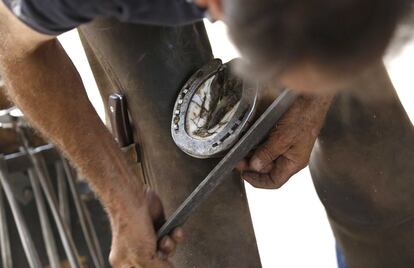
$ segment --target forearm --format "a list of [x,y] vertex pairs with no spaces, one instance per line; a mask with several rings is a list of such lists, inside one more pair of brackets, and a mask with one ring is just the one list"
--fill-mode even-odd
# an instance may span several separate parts
[[108,210],[115,210],[131,202],[141,203],[143,186],[131,173],[120,150],[88,100],[81,80],[76,70],[57,40],[52,40],[45,43],[33,52],[19,59],[2,59],[2,71],[6,81],[8,92],[12,99],[23,111],[32,124],[55,143],[77,167],[80,171],[90,182]]

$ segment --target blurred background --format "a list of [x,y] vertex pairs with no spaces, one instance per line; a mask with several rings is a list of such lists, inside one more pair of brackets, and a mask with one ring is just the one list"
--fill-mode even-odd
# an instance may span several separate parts
[[[293,177],[281,190],[257,190],[246,184],[248,198],[261,257],[264,268],[282,267],[287,268],[307,267],[330,268],[336,267],[335,242],[326,217],[324,209],[315,193],[308,168]],[[414,43],[408,43],[397,53],[387,56],[385,60],[389,73],[404,106],[412,121],[414,120],[414,94],[412,88],[414,84],[414,77],[412,73],[414,66]],[[81,75],[91,101],[102,118],[104,114],[104,108],[94,79],[84,53],[76,31],[70,31],[59,38]],[[220,58],[225,62],[239,56],[237,51],[228,39],[226,27],[223,23],[219,22],[212,24],[206,21],[206,25],[215,57]]]

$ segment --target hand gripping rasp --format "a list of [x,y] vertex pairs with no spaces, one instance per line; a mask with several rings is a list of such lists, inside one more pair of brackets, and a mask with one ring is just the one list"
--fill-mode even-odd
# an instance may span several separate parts
[[184,224],[193,212],[206,200],[209,195],[233,170],[236,165],[252,150],[263,141],[271,130],[282,116],[291,106],[298,96],[293,91],[286,89],[282,93],[266,110],[259,118],[216,166],[190,195],[179,207],[158,231],[157,234],[158,240],[169,233],[175,228]]

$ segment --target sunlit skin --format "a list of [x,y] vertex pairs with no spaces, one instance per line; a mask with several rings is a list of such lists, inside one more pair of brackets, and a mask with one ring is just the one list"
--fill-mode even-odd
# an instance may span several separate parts
[[[0,72],[5,78],[9,96],[24,112],[30,121],[46,136],[53,140],[87,178],[106,208],[111,222],[113,238],[110,260],[113,267],[173,267],[167,258],[172,256],[178,243],[183,241],[183,232],[179,227],[169,236],[165,237],[157,246],[153,223],[162,217],[162,205],[157,196],[151,191],[146,191],[144,185],[132,174],[120,150],[110,134],[99,118],[88,100],[79,75],[63,49],[55,37],[40,34],[32,30],[16,19],[1,2],[0,7]],[[248,159],[239,164],[238,168],[242,173],[243,178],[256,187],[267,188],[279,188],[293,175],[307,165],[310,154],[332,100],[331,95],[315,96],[314,92],[330,91],[341,86],[337,81],[344,81],[328,74],[310,60],[293,67],[278,77],[278,82],[304,93],[291,109],[281,120],[271,133],[268,140]],[[196,0],[197,5],[208,8],[210,15],[218,19],[225,19],[220,0]],[[70,97],[76,95],[76,100]],[[98,146],[96,140],[100,141]]]
[[[153,192],[145,190],[144,185],[131,172],[121,151],[93,108],[88,99],[79,75],[63,49],[55,37],[40,34],[32,30],[15,18],[1,1],[0,6],[0,73],[5,79],[7,91],[10,97],[23,111],[32,124],[60,148],[86,177],[100,198],[107,211],[111,224],[113,237],[110,261],[114,267],[172,267],[167,258],[173,255],[177,244],[183,240],[183,232],[179,227],[170,235],[165,237],[157,244],[153,223],[159,221],[163,214],[160,200]],[[100,141],[97,147],[96,140]]]

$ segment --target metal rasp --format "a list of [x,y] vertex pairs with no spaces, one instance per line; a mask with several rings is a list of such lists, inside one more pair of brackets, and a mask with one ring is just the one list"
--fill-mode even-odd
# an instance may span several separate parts
[[190,195],[179,207],[158,231],[157,234],[158,240],[169,233],[175,228],[184,224],[194,211],[206,200],[209,195],[233,170],[238,163],[253,149],[263,141],[277,122],[291,106],[297,97],[296,93],[286,88],[282,93],[266,110],[259,118],[216,166]]

